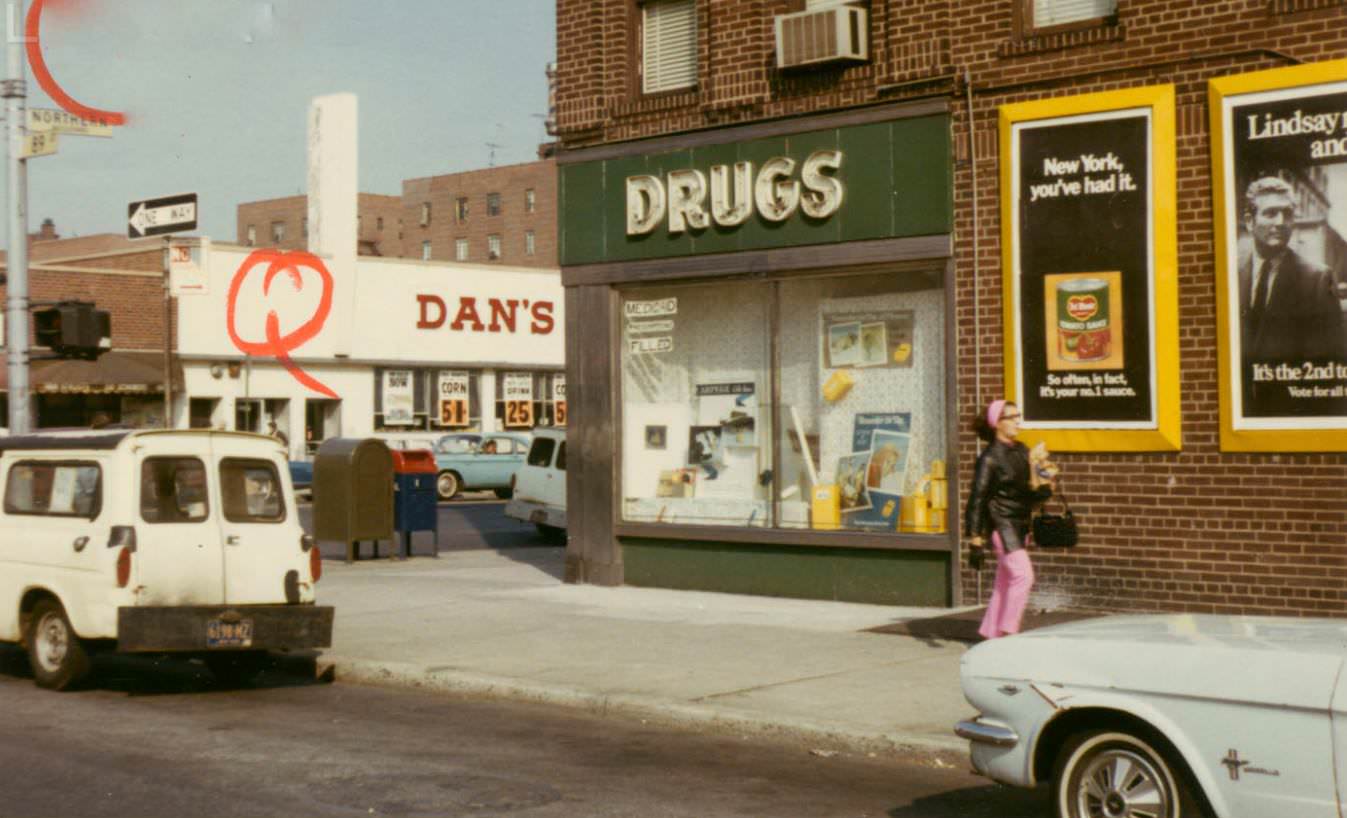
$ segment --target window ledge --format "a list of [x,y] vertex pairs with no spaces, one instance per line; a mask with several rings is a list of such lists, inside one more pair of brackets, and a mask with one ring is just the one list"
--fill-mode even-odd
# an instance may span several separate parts
[[697,89],[690,89],[685,91],[665,92],[655,95],[642,96],[630,102],[616,104],[613,108],[612,115],[619,117],[655,112],[667,111],[696,105],[699,97]]
[[1270,15],[1283,15],[1344,6],[1347,5],[1347,0],[1270,0],[1268,10]]
[[[1046,33],[1003,42],[998,46],[997,53],[999,57],[1015,57],[1101,43],[1122,41],[1125,37],[1125,27],[1121,25],[1110,25],[1102,23],[1098,25],[1075,29]],[[1325,0],[1272,0],[1272,2],[1322,2]],[[1336,3],[1342,0],[1331,0]]]
[[781,547],[799,546],[808,547],[833,547],[861,549],[950,552],[957,539],[952,533],[928,534],[912,534],[881,531],[852,530],[846,531],[823,531],[811,529],[722,526],[619,521],[614,528],[616,536],[625,538],[721,542],[733,542]]

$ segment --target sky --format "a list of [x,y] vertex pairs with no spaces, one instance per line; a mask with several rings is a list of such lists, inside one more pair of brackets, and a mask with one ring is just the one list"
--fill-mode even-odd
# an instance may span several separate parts
[[[359,107],[359,183],[361,192],[400,195],[402,180],[488,167],[494,142],[494,165],[534,161],[538,144],[548,140],[542,122],[547,110],[546,64],[555,60],[555,7],[549,0],[47,0],[42,13],[41,44],[50,74],[74,100],[94,108],[125,112],[129,121],[109,139],[63,135],[56,155],[28,160],[30,233],[50,216],[62,237],[125,231],[128,202],[183,192],[199,193],[199,234],[226,241],[236,240],[236,208],[239,203],[305,193],[307,110],[312,97],[334,93],[356,93]],[[58,108],[37,85],[27,64],[28,107]],[[5,2],[5,30],[13,28],[14,3]]]

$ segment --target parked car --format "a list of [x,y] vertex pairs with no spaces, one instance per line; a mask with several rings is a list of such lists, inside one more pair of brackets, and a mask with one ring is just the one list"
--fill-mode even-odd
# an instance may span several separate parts
[[515,473],[522,464],[529,447],[530,435],[517,433],[452,433],[439,438],[434,449],[437,466],[437,495],[442,500],[450,500],[464,490],[493,490],[498,497],[505,499],[511,496]]
[[291,476],[291,480],[294,491],[298,494],[308,493],[311,497],[313,478],[313,461],[298,461],[290,460],[288,464],[288,469]]
[[521,521],[533,523],[544,537],[552,541],[564,541],[566,526],[566,431],[559,429],[538,429],[535,434],[524,464],[517,472],[513,499],[506,505],[505,514]]
[[91,670],[90,654],[102,648],[131,653],[172,653],[202,657],[217,675],[235,681],[259,671],[266,651],[322,648],[330,645],[334,609],[315,605],[315,587],[323,573],[320,552],[300,526],[283,449],[276,439],[247,433],[199,430],[87,431],[0,437],[0,471],[5,501],[0,508],[0,641],[19,642],[27,651],[37,685],[60,690],[75,684]]
[[1066,818],[1091,816],[1169,818],[1208,814],[1224,818],[1337,818],[1347,806],[1347,674],[1347,620],[1171,615],[1102,618],[1042,629],[977,645],[963,656],[961,674],[964,695],[981,714],[956,726],[956,733],[970,740],[972,763],[978,772],[1000,782],[1027,788],[1051,779],[1057,814]]

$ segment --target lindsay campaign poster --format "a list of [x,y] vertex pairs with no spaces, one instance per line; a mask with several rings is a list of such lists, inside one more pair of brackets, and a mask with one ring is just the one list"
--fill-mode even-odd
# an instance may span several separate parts
[[1347,79],[1347,60],[1219,78],[1210,83],[1212,126],[1220,340],[1222,447],[1229,450],[1298,451],[1347,451],[1347,249]]
[[1025,418],[1026,437],[1047,442],[1051,449],[1071,451],[1168,450],[1178,449],[1176,246],[1174,228],[1173,87],[1165,86],[1008,105],[1001,109],[1002,200],[1007,383]]

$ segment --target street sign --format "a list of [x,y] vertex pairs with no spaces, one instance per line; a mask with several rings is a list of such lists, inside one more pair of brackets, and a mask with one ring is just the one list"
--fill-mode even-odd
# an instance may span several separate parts
[[113,136],[113,127],[102,121],[86,119],[62,110],[38,108],[27,108],[27,128],[29,132],[56,132],[74,135],[108,138]]
[[182,231],[196,230],[197,226],[197,193],[190,193],[132,202],[128,206],[128,237],[133,239]]
[[24,159],[56,154],[58,147],[57,134],[52,132],[27,133],[24,137],[24,142],[20,157]]

